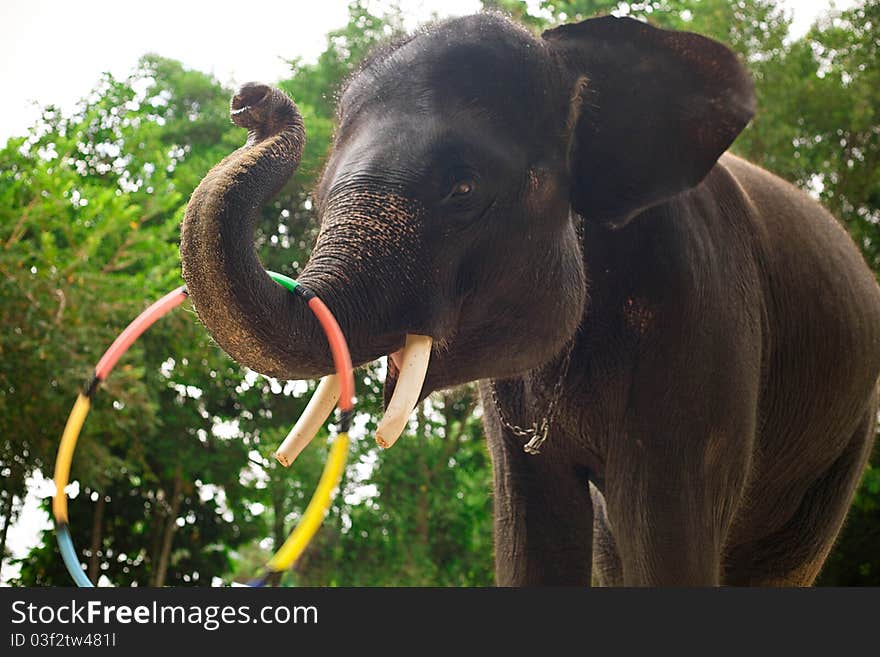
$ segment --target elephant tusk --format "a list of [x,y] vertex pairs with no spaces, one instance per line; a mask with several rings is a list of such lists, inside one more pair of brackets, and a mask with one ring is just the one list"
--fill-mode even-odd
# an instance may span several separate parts
[[404,429],[410,415],[418,401],[429,364],[433,339],[427,336],[408,334],[400,358],[400,370],[397,383],[385,413],[376,430],[376,443],[383,448],[389,448],[398,440]]
[[302,451],[313,439],[335,407],[340,395],[340,386],[338,376],[334,374],[323,378],[301,416],[277,450],[273,456],[285,467],[289,467]]

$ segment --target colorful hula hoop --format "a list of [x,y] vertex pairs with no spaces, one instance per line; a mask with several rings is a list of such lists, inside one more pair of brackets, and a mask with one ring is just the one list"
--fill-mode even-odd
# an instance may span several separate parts
[[[340,411],[339,430],[318,484],[300,522],[266,565],[264,573],[250,582],[250,586],[262,586],[268,582],[277,582],[283,572],[290,568],[301,555],[319,527],[332,500],[332,492],[341,479],[347,457],[349,442],[348,432],[353,412],[354,380],[350,355],[344,336],[333,315],[320,299],[293,279],[274,272],[267,272],[274,281],[303,299],[318,319],[328,339],[341,390],[338,405]],[[181,286],[156,301],[140,314],[114,341],[101,358],[78,396],[69,416],[62,435],[56,459],[54,477],[56,490],[52,506],[59,549],[68,572],[79,587],[93,587],[92,583],[86,576],[77,557],[69,529],[68,508],[66,492],[75,446],[95,393],[120,358],[141,334],[155,322],[183,302],[187,296],[186,286]]]

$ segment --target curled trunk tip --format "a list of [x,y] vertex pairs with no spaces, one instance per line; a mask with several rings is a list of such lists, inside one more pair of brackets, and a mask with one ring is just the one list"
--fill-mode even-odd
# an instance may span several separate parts
[[230,99],[230,117],[235,125],[249,130],[249,143],[262,140],[279,134],[283,131],[293,129],[299,143],[304,141],[304,128],[299,110],[293,100],[279,89],[257,82],[249,82],[242,85]]
[[248,137],[244,146],[225,158],[208,173],[193,193],[187,207],[182,227],[181,242],[182,272],[193,304],[199,317],[220,346],[239,362],[261,373],[288,378],[305,378],[333,370],[328,352],[314,347],[321,333],[311,313],[268,277],[254,248],[254,232],[261,207],[273,197],[292,176],[300,161],[305,141],[305,130],[301,116],[294,102],[280,90],[260,83],[249,83],[242,86],[230,100],[230,115],[235,124],[248,130]]

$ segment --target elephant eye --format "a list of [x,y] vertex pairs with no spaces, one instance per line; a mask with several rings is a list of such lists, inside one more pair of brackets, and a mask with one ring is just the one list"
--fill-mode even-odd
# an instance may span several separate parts
[[474,183],[471,181],[459,181],[453,186],[449,196],[452,197],[463,197],[468,195],[474,190]]

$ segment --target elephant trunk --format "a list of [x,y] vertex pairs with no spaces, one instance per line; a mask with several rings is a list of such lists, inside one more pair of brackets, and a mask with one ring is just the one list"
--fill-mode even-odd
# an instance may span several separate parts
[[[231,100],[232,121],[249,131],[246,144],[216,165],[193,192],[182,224],[181,251],[183,275],[195,310],[218,344],[236,361],[260,373],[282,379],[317,378],[333,371],[334,365],[323,331],[304,301],[273,282],[261,264],[254,246],[254,232],[260,208],[280,190],[299,165],[305,139],[303,122],[294,102],[281,92],[264,85],[247,84]],[[433,340],[426,335],[410,335],[420,308],[412,291],[425,283],[425,263],[415,256],[413,246],[419,242],[410,220],[419,210],[399,197],[367,191],[355,183],[327,204],[316,250],[298,279],[327,304],[345,332],[355,365],[390,354],[396,383],[387,418],[380,423],[377,437],[381,446],[391,446],[403,430],[408,416],[419,397],[428,367]],[[282,463],[289,464],[330,412],[339,394],[334,376],[319,387],[319,395],[278,453]]]
[[[238,91],[231,101],[231,114],[234,124],[249,129],[246,144],[225,158],[208,173],[193,193],[186,210],[181,235],[182,273],[197,314],[219,345],[238,362],[261,373],[281,378],[311,378],[333,371],[333,363],[321,328],[304,302],[270,280],[259,260],[254,245],[254,233],[260,208],[277,193],[294,172],[300,161],[305,140],[303,121],[295,103],[279,90],[258,84],[247,84]],[[322,290],[312,290],[320,296]]]

